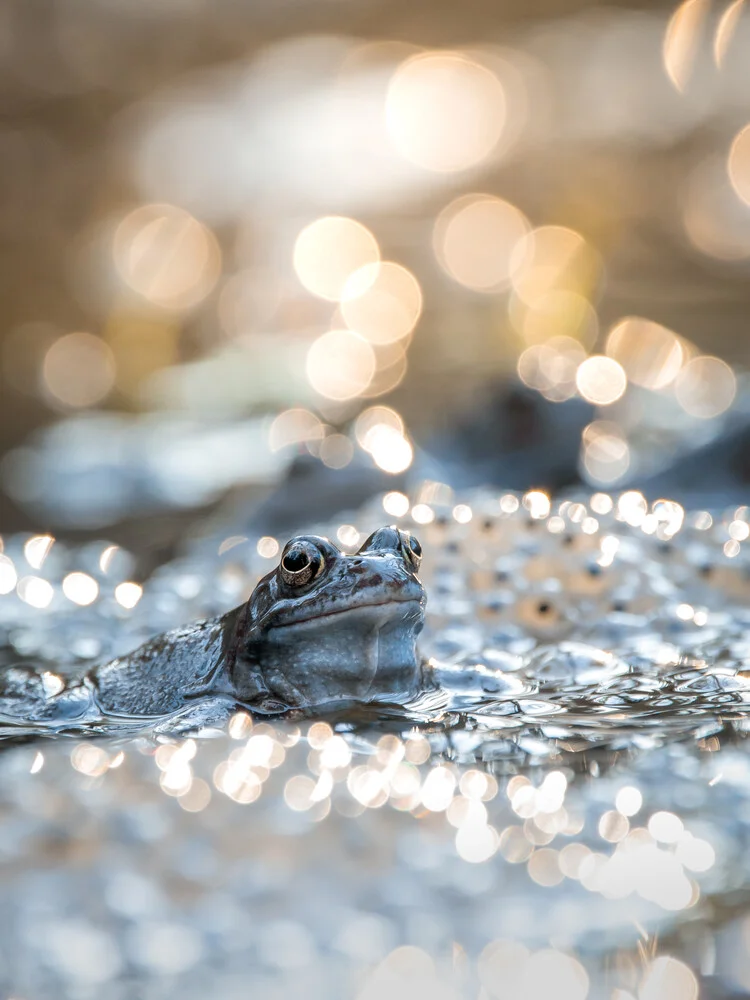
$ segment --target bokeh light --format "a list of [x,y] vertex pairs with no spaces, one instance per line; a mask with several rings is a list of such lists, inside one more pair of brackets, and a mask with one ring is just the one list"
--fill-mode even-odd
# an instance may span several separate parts
[[362,393],[363,398],[374,398],[389,393],[400,385],[407,374],[408,366],[407,339],[388,344],[375,346],[376,371],[370,383]]
[[710,7],[710,0],[683,0],[672,15],[668,23],[663,44],[663,59],[667,76],[679,92],[684,90],[691,75],[700,39],[700,35],[706,15]]
[[730,366],[721,359],[710,356],[699,356],[691,360],[680,372],[675,382],[675,396],[682,407],[689,415],[702,419],[709,419],[724,413],[731,405],[735,397],[737,389],[736,377]]
[[269,446],[272,451],[278,451],[292,445],[305,444],[315,441],[320,441],[324,435],[324,430],[322,422],[315,414],[303,408],[292,408],[283,411],[274,419],[269,430]]
[[33,536],[24,543],[24,556],[28,564],[34,569],[40,570],[49,555],[56,540],[51,535],[40,535],[38,536]]
[[545,343],[531,346],[522,352],[517,363],[517,372],[519,377],[526,385],[539,391],[548,399],[559,402],[571,398],[576,392],[576,373],[587,354],[579,342],[569,337],[553,337]]
[[[367,290],[367,281],[374,282],[378,275],[377,269],[362,270],[380,261],[380,253],[377,241],[373,235],[365,226],[351,218],[330,216],[318,219],[307,226],[299,233],[294,246],[293,260],[295,272],[302,285],[315,296],[332,301],[339,301],[346,293],[347,284],[355,273],[359,274],[355,290],[361,295]],[[355,294],[351,284],[349,294]]]
[[615,801],[616,809],[626,817],[631,817],[638,813],[642,806],[643,800],[642,794],[639,789],[633,786],[625,786],[618,791]]
[[655,840],[664,843],[669,844],[678,843],[684,832],[684,824],[680,818],[674,813],[664,811],[660,811],[653,814],[648,821],[648,831]]
[[505,288],[510,284],[512,256],[517,244],[531,230],[528,221],[520,210],[505,200],[485,194],[469,194],[456,199],[443,209],[436,221],[433,234],[433,246],[437,259],[445,271],[460,284],[477,292],[496,292]]
[[370,453],[377,466],[384,471],[392,474],[396,474],[404,471],[411,465],[413,458],[413,448],[403,433],[387,423],[377,423],[369,429],[363,439],[363,448]]
[[[492,942],[483,950],[478,963],[478,970],[481,983],[491,998],[523,998],[527,1000],[549,1000],[552,996],[564,1000],[586,1000],[589,993],[589,977],[580,962],[573,957],[555,949],[547,948],[533,952],[523,945],[512,941],[497,940]],[[556,852],[543,851],[543,856]]]
[[621,365],[629,381],[644,388],[656,390],[666,387],[675,380],[686,358],[686,352],[682,342],[673,332],[655,322],[639,317],[626,317],[613,326],[608,335],[606,343],[606,354]]
[[699,993],[698,979],[688,965],[678,959],[668,956],[659,956],[647,968],[639,993],[639,1000],[697,1000]]
[[91,605],[97,598],[99,591],[99,586],[95,579],[83,572],[71,572],[64,577],[62,584],[63,593],[72,602],[81,606]]
[[746,0],[732,0],[724,9],[717,25],[714,40],[714,59],[718,68],[722,67],[729,47],[738,25]]
[[576,385],[583,398],[592,403],[599,406],[610,405],[622,397],[627,387],[627,378],[621,365],[613,359],[602,355],[597,355],[586,359],[579,365],[576,375]]
[[48,350],[44,359],[42,372],[44,392],[52,402],[71,408],[83,408],[93,406],[106,398],[113,388],[115,380],[115,361],[111,350],[103,340],[85,332],[69,333],[55,341]]
[[352,460],[354,453],[354,445],[348,437],[342,434],[335,433],[328,435],[321,441],[319,449],[319,456],[324,465],[333,469],[342,469]]
[[43,609],[49,606],[54,596],[54,590],[51,584],[46,580],[42,578],[34,576],[26,576],[19,580],[17,586],[17,592],[22,601],[35,608]]
[[456,851],[463,860],[473,864],[481,864],[487,861],[497,852],[499,841],[497,831],[490,825],[485,823],[462,825],[458,830],[455,837]]
[[608,421],[594,421],[585,428],[582,437],[581,463],[589,481],[598,484],[607,485],[615,483],[624,477],[630,466],[630,450],[626,437],[618,424]]
[[573,957],[553,949],[544,949],[532,955],[528,961],[524,979],[524,995],[530,1000],[546,1000],[553,996],[562,1000],[586,1000],[589,992],[589,978],[583,966]]
[[369,264],[355,272],[345,283],[340,311],[346,325],[374,345],[387,345],[409,336],[418,322],[422,309],[422,294],[420,286],[413,274],[401,265],[391,262],[385,262],[378,264]]
[[728,159],[728,172],[731,183],[735,191],[745,204],[750,205],[750,125],[747,125],[736,135],[732,143]]
[[576,292],[562,289],[553,289],[540,295],[530,304],[526,304],[517,297],[510,302],[510,319],[527,344],[535,344],[547,342],[552,338],[562,336],[574,339],[587,348],[593,347],[598,335],[598,318],[595,310],[586,297]]
[[126,581],[117,585],[115,589],[115,599],[122,607],[128,610],[132,609],[137,605],[143,594],[143,590],[142,586],[134,582]]
[[[383,508],[385,512],[394,517],[402,517],[406,515],[409,509],[409,498],[404,494],[397,491],[391,491],[383,496]],[[15,577],[12,585],[15,586]]]
[[275,559],[280,551],[281,547],[277,539],[271,536],[262,536],[256,544],[256,549],[259,555],[265,559]]
[[[699,163],[690,173],[683,202],[683,224],[690,241],[700,253],[719,261],[744,261],[750,258],[750,212],[743,201],[738,201],[737,191],[733,186],[725,160],[717,156],[712,156]],[[739,181],[742,175],[738,172],[737,176]]]
[[600,264],[598,256],[580,233],[564,226],[546,225],[532,230],[517,243],[511,259],[511,277],[515,293],[526,306],[533,306],[538,299],[556,289],[575,291],[588,296],[599,280]]
[[12,560],[6,555],[0,553],[0,595],[5,595],[13,592],[16,586],[18,578],[16,570]]
[[170,204],[148,204],[135,209],[121,221],[114,235],[113,248],[115,264],[125,284],[153,305],[167,309],[186,310],[203,301],[218,281],[221,268],[221,253],[215,237],[208,228],[183,209]]
[[391,81],[386,100],[386,122],[389,134],[399,152],[413,164],[437,172],[456,172],[472,167],[486,158],[497,144],[502,133],[506,114],[504,89],[499,79],[491,70],[465,55],[457,52],[427,52],[409,58],[398,68]]
[[370,344],[358,334],[348,330],[333,330],[321,335],[308,350],[306,368],[308,380],[315,391],[329,399],[340,401],[360,396],[369,386],[376,371],[376,357]]
[[369,450],[368,440],[369,436],[374,429],[381,426],[386,426],[403,435],[405,430],[404,422],[400,415],[391,407],[376,405],[363,410],[356,419],[354,428],[357,441],[364,450]]

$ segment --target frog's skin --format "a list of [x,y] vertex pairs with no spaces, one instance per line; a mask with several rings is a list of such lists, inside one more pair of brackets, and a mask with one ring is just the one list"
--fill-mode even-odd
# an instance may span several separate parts
[[132,652],[95,669],[55,694],[45,690],[43,675],[21,670],[10,671],[0,695],[0,711],[7,713],[14,700],[12,715],[17,715],[24,699],[26,717],[53,722],[74,721],[100,714],[107,716],[150,717],[173,713],[206,696],[227,696],[262,713],[282,712],[292,708],[310,708],[336,702],[400,700],[416,693],[422,684],[422,668],[415,641],[423,626],[426,595],[417,575],[422,550],[415,538],[391,526],[374,532],[355,555],[344,554],[325,537],[299,536],[287,543],[278,566],[259,582],[247,603],[222,616],[165,633]]

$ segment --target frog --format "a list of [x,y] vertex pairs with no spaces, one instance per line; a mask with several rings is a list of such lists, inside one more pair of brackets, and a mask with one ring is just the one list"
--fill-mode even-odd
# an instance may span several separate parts
[[58,725],[104,718],[153,718],[179,712],[205,698],[221,697],[264,715],[312,710],[327,705],[407,700],[421,690],[425,667],[417,649],[417,638],[424,625],[426,594],[418,574],[423,548],[415,536],[392,525],[375,530],[355,553],[344,552],[323,535],[297,535],[283,547],[278,565],[258,582],[247,602],[219,617],[202,620],[157,636],[130,653],[89,670],[77,679],[56,679],[61,689],[49,691],[49,675],[20,667],[7,671],[0,694],[0,712]]

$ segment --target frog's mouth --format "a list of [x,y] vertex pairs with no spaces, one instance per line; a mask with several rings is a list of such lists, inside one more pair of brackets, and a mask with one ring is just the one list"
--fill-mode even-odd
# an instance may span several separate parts
[[421,670],[415,642],[424,622],[424,599],[408,592],[364,600],[342,606],[317,607],[315,614],[298,619],[284,620],[264,629],[261,637],[246,650],[246,655],[259,664],[266,686],[273,696],[292,706],[309,707],[343,699],[362,701],[394,697],[413,691],[418,685]]
[[358,604],[352,604],[345,607],[318,611],[305,617],[295,618],[284,622],[274,623],[267,626],[273,629],[282,629],[294,627],[330,619],[342,619],[346,616],[355,616],[360,613],[366,616],[371,612],[373,618],[382,613],[377,609],[398,609],[401,615],[401,620],[406,623],[413,618],[414,622],[421,622],[424,617],[424,599],[408,596],[403,597],[392,597],[378,601],[363,602]]

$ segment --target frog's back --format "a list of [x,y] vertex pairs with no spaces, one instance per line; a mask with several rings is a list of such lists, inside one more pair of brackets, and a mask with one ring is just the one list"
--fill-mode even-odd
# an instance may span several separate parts
[[106,714],[145,716],[166,714],[180,709],[191,699],[207,692],[223,659],[224,619],[212,619],[168,632],[153,639],[126,656],[114,660],[94,670],[89,676],[99,708]]

